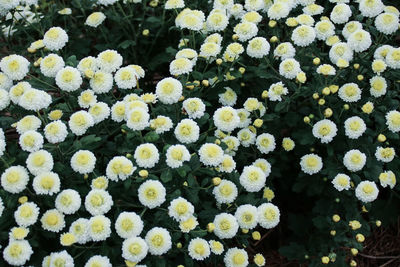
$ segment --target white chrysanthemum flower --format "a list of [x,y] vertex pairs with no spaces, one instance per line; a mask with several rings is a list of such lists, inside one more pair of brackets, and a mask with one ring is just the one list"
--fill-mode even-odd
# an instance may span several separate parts
[[84,218],[79,218],[72,223],[69,229],[69,232],[73,234],[76,238],[76,242],[79,244],[83,244],[89,241],[88,228],[88,224],[89,220]]
[[68,134],[67,127],[62,121],[58,120],[56,120],[46,125],[44,129],[44,134],[49,143],[60,143],[64,141]]
[[212,57],[217,57],[217,56],[221,51],[221,47],[219,44],[212,42],[206,42],[202,44],[200,48],[200,56],[202,57],[206,57],[204,58],[209,59]]
[[18,104],[21,97],[24,93],[25,92],[32,88],[32,86],[27,82],[18,82],[18,83],[10,88],[9,95],[10,99],[14,104]]
[[32,254],[33,254],[33,251],[28,241],[24,240],[10,240],[8,245],[4,248],[3,253],[3,257],[6,262],[11,265],[17,266],[21,266],[25,264],[30,259]]
[[190,202],[185,199],[181,197],[178,197],[171,201],[169,206],[168,209],[168,215],[177,221],[184,221],[188,219],[193,215],[194,211],[194,207]]
[[65,222],[64,215],[56,209],[50,209],[52,210],[47,210],[42,216],[40,220],[42,225],[42,228],[45,230],[57,233],[61,231],[65,226]]
[[139,108],[132,108],[134,109],[130,110],[126,117],[127,125],[128,127],[134,131],[139,131],[144,129],[149,126],[149,120],[150,116],[148,112],[147,113],[145,109]]
[[302,10],[304,13],[310,15],[310,16],[319,15],[324,12],[324,7],[321,6],[313,2],[315,1],[312,0],[300,0],[300,4],[304,6],[304,7]]
[[352,50],[347,43],[340,42],[335,44],[334,44],[329,51],[329,57],[332,63],[336,64],[337,63],[339,59],[343,59],[347,61],[351,61],[353,58],[353,52]]
[[217,12],[214,10],[210,12],[210,13],[206,20],[207,29],[211,31],[223,31],[227,27],[229,22],[228,18],[225,14],[221,12]]
[[1,184],[4,190],[11,193],[18,193],[23,191],[28,183],[29,179],[29,176],[27,171],[24,167],[17,165],[19,166],[12,166],[6,169],[1,176]]
[[244,9],[242,4],[236,3],[238,4],[231,5],[233,6],[229,9],[227,9],[229,16],[233,16],[236,19],[241,19],[242,17],[245,13]]
[[267,154],[271,152],[275,149],[276,145],[274,136],[268,133],[262,133],[264,134],[260,134],[256,139],[256,144],[259,151],[264,154]]
[[393,189],[396,184],[396,178],[395,174],[391,171],[385,171],[379,175],[379,179],[381,186],[385,188],[388,186],[392,189]]
[[375,153],[375,156],[379,162],[380,161],[387,163],[391,162],[394,158],[396,154],[394,148],[390,147],[385,148],[378,146]]
[[23,133],[19,138],[19,143],[21,147],[22,150],[29,152],[33,152],[37,151],[43,147],[43,143],[44,141],[43,136],[39,133],[35,131],[30,130]]
[[277,206],[276,206],[271,203],[264,203],[257,208],[258,218],[258,222],[263,228],[270,229],[274,227],[279,223],[280,219],[280,212]]
[[86,133],[87,129],[94,125],[94,120],[92,116],[86,111],[81,110],[76,112],[72,114],[68,123],[71,130],[75,135],[80,136]]
[[89,108],[89,107],[97,102],[97,97],[94,92],[93,90],[88,89],[83,91],[82,91],[80,95],[78,97],[78,103],[80,107],[85,108]]
[[223,156],[223,151],[221,147],[215,144],[210,143],[206,143],[201,146],[199,150],[200,162],[207,166],[217,166],[222,162]]
[[245,147],[249,147],[250,145],[255,143],[256,138],[256,134],[251,131],[250,129],[246,128],[244,128],[237,133],[237,137],[242,145]]
[[143,238],[134,236],[124,240],[122,244],[122,257],[127,260],[133,262],[139,262],[143,260],[147,255],[148,251],[148,246],[144,239]]
[[85,72],[90,70],[91,71],[95,72],[97,69],[98,68],[96,58],[91,56],[87,56],[89,57],[82,58],[79,62],[77,68],[82,74],[85,74]]
[[219,166],[219,171],[229,173],[233,172],[236,168],[236,163],[231,155],[224,155],[220,165]]
[[355,172],[360,171],[364,166],[366,162],[366,155],[360,151],[356,149],[353,149],[349,151],[344,155],[343,162],[344,166],[350,171]]
[[315,29],[316,37],[317,39],[322,40],[326,40],[326,38],[327,38],[334,35],[335,33],[335,27],[333,23],[331,21],[327,20],[322,20],[318,22],[317,22],[314,28]]
[[102,102],[98,102],[94,104],[89,108],[89,114],[92,115],[95,124],[96,124],[104,120],[110,116],[110,109],[106,103]]
[[156,86],[156,93],[158,98],[162,103],[166,104],[170,104],[177,103],[179,99],[182,95],[182,85],[179,80],[169,77],[171,78],[165,78],[158,82]]
[[34,224],[37,220],[39,215],[39,207],[33,202],[27,202],[25,203],[20,205],[14,213],[14,217],[18,225],[23,227],[27,227]]
[[219,108],[214,112],[213,119],[214,123],[216,127],[222,131],[230,132],[234,130],[238,125],[240,123],[240,119],[238,115],[237,114],[236,110],[231,107],[227,106]]
[[260,168],[264,173],[267,178],[270,175],[271,171],[271,164],[266,160],[261,158],[254,161],[255,162],[251,165]]
[[305,14],[301,14],[296,17],[295,18],[297,22],[301,25],[304,25],[313,26],[315,22],[314,18],[312,16]]
[[27,115],[17,122],[17,125],[16,129],[19,134],[22,134],[26,132],[31,130],[35,131],[40,128],[41,124],[41,120],[35,116],[33,115]]
[[223,138],[222,141],[223,142],[227,145],[227,150],[226,148],[225,153],[227,153],[231,155],[235,155],[235,154],[239,147],[240,143],[239,139],[237,137],[233,136],[227,136]]
[[213,222],[215,226],[214,233],[215,235],[221,239],[227,239],[231,238],[235,236],[237,232],[239,227],[238,223],[236,219],[233,215],[226,213],[223,213],[216,215]]
[[317,173],[322,169],[323,165],[322,158],[315,154],[311,153],[303,156],[301,158],[300,164],[302,171],[310,175]]
[[112,74],[101,70],[97,70],[99,71],[94,72],[93,76],[90,80],[90,86],[91,88],[96,94],[100,94],[109,92],[112,88],[113,84],[113,78]]
[[171,168],[178,168],[182,166],[185,161],[189,161],[190,159],[190,154],[188,150],[184,145],[178,145],[180,144],[176,145],[173,145],[168,148],[166,152],[166,164]]
[[[386,62],[387,66],[388,66],[393,69],[400,69],[400,48],[393,48],[388,51],[386,58]],[[12,101],[12,98],[11,99]]]
[[352,12],[350,8],[347,4],[343,3],[339,3],[333,8],[330,14],[330,18],[333,23],[338,24],[342,24],[348,22],[348,21],[352,14]]
[[112,267],[112,265],[109,258],[105,256],[96,255],[89,258],[89,259],[84,266],[85,267]]
[[249,22],[239,22],[234,28],[234,32],[237,34],[238,38],[239,41],[244,42],[256,36],[258,32],[258,28],[256,24]]
[[327,119],[323,119],[323,120],[317,122],[313,127],[312,132],[314,136],[315,137],[320,139],[322,144],[323,143],[327,143],[331,142],[336,135],[337,133],[337,128],[336,124],[332,121]]
[[268,41],[265,38],[261,37],[255,37],[248,42],[248,45],[246,50],[247,54],[251,57],[258,58],[262,58],[268,54],[270,50],[270,45]]
[[353,51],[358,52],[362,52],[366,50],[371,46],[372,42],[371,36],[370,33],[364,30],[361,29],[356,31],[350,35],[347,41],[348,45]]
[[148,180],[141,184],[138,190],[138,195],[140,203],[145,206],[151,209],[155,208],[159,206],[163,203],[165,202],[166,190],[162,183],[158,181],[154,180]]
[[400,131],[400,112],[395,110],[392,110],[387,113],[385,117],[386,119],[386,124],[388,127],[391,132],[396,133]]
[[226,253],[224,257],[224,260],[225,266],[230,267],[244,267],[248,266],[249,262],[248,259],[248,255],[246,251],[247,250],[236,248],[229,248]]
[[180,229],[182,233],[188,233],[197,227],[199,223],[198,222],[196,217],[192,216],[190,216],[187,220],[183,221],[180,221],[179,226]]
[[185,7],[184,0],[167,0],[165,4],[165,9],[169,10],[172,9],[176,9],[183,8]]
[[33,152],[29,154],[26,163],[28,169],[33,175],[37,175],[41,173],[42,172],[48,172],[52,170],[54,163],[53,158],[51,154],[45,150],[38,150],[40,151]]
[[345,125],[345,135],[351,139],[356,139],[360,137],[366,130],[366,128],[367,128],[365,123],[361,118],[357,116],[354,116],[347,119],[346,120],[344,125]]
[[98,189],[93,189],[86,195],[85,202],[85,207],[88,212],[93,216],[98,215],[102,215],[108,212],[111,208],[113,204],[113,201],[111,196],[106,190]]
[[107,239],[111,234],[111,220],[103,215],[99,215],[92,217],[89,219],[88,226],[88,233],[90,238],[94,241],[103,241]]
[[125,102],[121,101],[118,101],[114,103],[114,104],[111,108],[111,119],[114,121],[118,122],[122,122],[125,118],[126,106]]
[[381,0],[360,0],[359,3],[359,9],[362,15],[366,17],[374,17],[383,12],[385,6],[382,2]]
[[350,35],[357,31],[362,29],[362,24],[358,21],[349,21],[351,22],[347,22],[343,28],[342,33],[342,34],[347,40],[350,36]]
[[266,4],[266,1],[262,0],[245,0],[245,4],[244,6],[246,10],[254,11],[258,11],[264,9]]
[[224,55],[225,58],[227,58],[232,61],[232,60],[236,59],[245,51],[243,45],[240,44],[236,42],[229,44],[226,49],[226,51]]
[[289,42],[285,42],[280,44],[275,48],[274,52],[274,56],[277,57],[281,58],[283,60],[290,58],[293,58],[295,55],[296,51],[292,44]]
[[68,66],[67,66],[58,71],[55,78],[57,86],[62,90],[68,92],[77,91],[75,90],[79,89],[82,83],[82,78],[80,72],[75,68]]
[[213,3],[213,8],[216,9],[223,9],[227,10],[231,9],[234,5],[234,0],[214,0]]
[[35,177],[33,180],[32,185],[34,190],[36,194],[41,195],[50,195],[50,196],[59,192],[60,190],[60,179],[57,173],[51,172],[43,172]]
[[121,213],[120,213],[115,223],[115,228],[117,233],[120,237],[125,239],[131,237],[135,236],[139,236],[143,229],[143,222],[139,215],[138,215],[134,212],[123,212]]
[[175,136],[179,142],[187,144],[192,143],[197,141],[199,137],[200,129],[196,122],[190,119],[184,119],[180,121],[176,127],[174,132]]
[[97,65],[102,71],[109,72],[113,72],[120,68],[123,62],[123,58],[122,57],[117,51],[113,50],[106,50],[97,55],[97,59],[96,57]]
[[387,83],[385,79],[383,77],[379,76],[375,76],[370,79],[370,91],[371,95],[375,97],[379,97],[386,94],[387,87]]
[[261,190],[265,185],[266,180],[266,176],[263,170],[255,166],[245,166],[242,173],[240,176],[239,181],[240,179],[240,184],[244,187],[246,191],[251,192],[257,192]]
[[133,165],[131,161],[127,158],[123,156],[117,156],[112,159],[109,162],[106,168],[106,174],[109,179],[113,181],[118,181],[118,179],[124,180],[128,178],[136,169]]
[[171,75],[176,75],[174,76],[191,73],[193,69],[193,64],[189,59],[185,58],[179,58],[172,61],[169,66],[169,70]]
[[155,255],[160,255],[164,254],[169,250],[171,249],[172,245],[171,237],[168,231],[164,228],[159,227],[155,227],[148,231],[145,237],[145,240],[149,248],[149,250],[150,254]]
[[368,203],[374,201],[378,196],[379,191],[375,183],[370,181],[361,181],[357,186],[355,190],[355,194],[357,198],[358,199],[363,202],[366,203]]
[[218,186],[214,187],[213,192],[215,198],[218,204],[219,203],[224,203],[228,204],[233,202],[236,198],[238,194],[238,191],[236,185],[232,182],[228,180],[223,179]]
[[43,43],[47,49],[54,51],[60,50],[61,49],[65,46],[69,39],[67,33],[62,28],[58,27],[51,27],[44,35],[43,39]]
[[336,70],[332,65],[328,64],[323,64],[319,66],[318,67],[316,70],[317,73],[320,74],[327,76],[331,76],[336,74]]
[[145,111],[145,112],[149,112],[149,108],[147,104],[139,98],[140,99],[135,100],[131,100],[129,101],[125,100],[126,107],[126,111],[128,115],[130,111],[136,108],[139,108]]
[[256,24],[257,26],[259,22],[261,22],[263,17],[258,13],[260,12],[254,11],[250,11],[245,13],[241,16],[241,21],[244,22],[251,22]]
[[310,26],[305,25],[301,25],[294,29],[293,33],[292,34],[291,39],[295,45],[302,47],[308,46],[309,45],[315,40],[316,36],[316,32],[314,28]]
[[338,94],[341,99],[346,102],[356,102],[361,99],[361,90],[357,84],[353,83],[347,83],[340,87],[339,90]]
[[[2,90],[9,91],[9,89],[13,86],[13,82],[11,78],[8,77],[5,73],[1,72],[0,73],[0,89]],[[1,67],[1,62],[0,65]]]
[[239,122],[238,128],[244,128],[248,127],[251,123],[250,112],[243,108],[244,109],[237,109],[237,113],[240,119],[240,124]]
[[289,58],[282,61],[279,66],[279,74],[288,79],[292,79],[296,78],[297,74],[302,71],[301,70],[300,67],[300,63],[296,60],[292,58]]
[[239,226],[243,229],[252,229],[256,227],[258,222],[258,214],[257,207],[253,206],[249,204],[245,204],[247,205],[242,205],[238,207],[235,213],[235,218],[237,219]]
[[291,11],[291,7],[286,3],[282,2],[275,2],[274,4],[270,6],[267,12],[268,18],[275,20],[280,20],[278,19],[284,18],[288,16],[290,11]]
[[161,134],[168,131],[173,127],[173,123],[171,119],[168,117],[159,115],[154,119],[150,120],[150,126],[153,130],[154,129],[157,134]]
[[379,15],[378,15],[375,20],[375,25],[378,30],[379,31],[387,35],[395,33],[398,29],[400,25],[399,22],[399,16],[391,13],[384,13]]
[[204,260],[210,256],[211,252],[208,242],[204,239],[198,237],[193,239],[189,242],[188,249],[189,256],[193,259],[200,261]]
[[64,68],[65,64],[63,58],[59,56],[56,54],[49,54],[40,61],[40,69],[43,75],[47,77],[56,77],[57,72],[63,68]]
[[51,96],[46,92],[44,91],[32,88],[27,90],[26,90],[20,98],[18,104],[22,107],[27,110],[38,111],[46,108],[51,104],[52,100]]
[[91,27],[97,28],[105,19],[107,17],[101,12],[92,12],[86,19],[85,24]]
[[226,87],[224,88],[225,92],[218,95],[219,97],[219,103],[220,103],[225,106],[231,106],[235,105],[237,100],[237,96],[236,92],[231,89],[232,88]]
[[49,262],[48,266],[52,266],[50,267],[56,266],[62,264],[62,266],[67,267],[71,267],[75,266],[73,257],[65,250],[64,250],[60,252],[54,252],[50,254],[49,258]]
[[98,3],[105,6],[111,5],[118,1],[119,0],[98,0]]
[[57,196],[55,202],[55,207],[61,212],[65,214],[73,214],[77,211],[78,211],[81,205],[81,198],[78,192],[72,189],[68,189],[61,191]]
[[0,68],[3,73],[9,78],[13,80],[22,80],[27,74],[29,70],[29,66],[30,64],[28,60],[20,55],[13,54],[2,58],[0,62]]
[[204,103],[203,102],[200,98],[195,97],[193,98],[189,98],[184,101],[183,100],[182,106],[183,108],[191,119],[196,119],[201,118],[204,114],[206,108]]
[[0,111],[3,110],[8,107],[10,103],[10,99],[8,91],[4,90],[5,89],[0,89]]
[[350,177],[347,175],[342,173],[338,173],[332,181],[332,183],[336,190],[340,191],[344,190],[348,190],[351,188]]
[[135,150],[134,157],[138,166],[145,168],[152,168],[158,163],[159,159],[159,153],[155,145],[151,143],[145,143],[147,144],[142,144],[138,146]]
[[185,28],[194,31],[198,31],[202,30],[204,24],[205,18],[205,16],[203,12],[199,10],[195,10],[185,9],[180,13],[179,13],[175,20],[175,22],[176,26],[185,29]]
[[71,159],[71,166],[74,171],[83,174],[91,173],[94,169],[95,168],[96,158],[94,154],[91,151],[87,150],[80,150],[76,152],[75,152]]
[[115,73],[114,77],[118,88],[123,89],[131,89],[135,87],[136,87],[137,83],[138,77],[134,68],[133,68],[129,66],[121,68]]

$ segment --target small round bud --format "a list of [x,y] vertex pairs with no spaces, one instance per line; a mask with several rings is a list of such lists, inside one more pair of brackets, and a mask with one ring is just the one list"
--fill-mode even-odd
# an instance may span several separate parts
[[315,98],[315,100],[319,99],[319,94],[318,93],[314,93],[312,96],[314,100]]
[[84,178],[85,180],[88,179],[89,175],[88,177],[88,174],[84,174]]
[[182,95],[178,100],[180,102],[184,100],[186,98]]
[[327,95],[329,95],[331,92],[329,87],[325,87],[324,89],[323,87],[322,94]]
[[23,204],[27,202],[28,201],[28,197],[26,196],[22,196],[18,198],[18,202],[21,204]]
[[358,249],[354,248],[350,248],[352,249],[350,250],[352,255],[355,256],[358,254]]
[[310,119],[313,119],[315,117],[314,114],[309,114]]
[[139,176],[143,178],[147,178],[149,174],[147,170],[140,170],[139,172]]
[[361,243],[365,241],[365,239],[364,235],[359,233],[359,234],[356,235],[356,238],[357,242]]
[[127,158],[131,158],[133,156],[129,153],[127,153],[126,156]]
[[341,218],[340,217],[340,216],[336,214],[332,216],[332,220],[335,222],[339,222]]
[[232,40],[235,41],[236,41],[240,38],[239,37],[237,34],[233,34],[232,36]]
[[317,57],[313,59],[313,64],[315,65],[319,65],[321,62],[320,58],[318,57]]
[[243,234],[246,234],[250,231],[247,229],[243,229],[241,230]]
[[330,233],[331,236],[335,236],[336,235],[336,231],[335,230],[331,230]]
[[270,28],[274,28],[277,24],[278,23],[274,20],[270,20],[268,24],[268,25]]
[[339,86],[337,85],[330,85],[329,88],[332,94],[336,93],[339,89]]
[[380,142],[385,142],[387,140],[385,135],[381,134],[379,134],[377,140]]
[[329,264],[330,260],[329,257],[325,256],[324,255],[321,259],[322,263],[325,264]]
[[268,91],[266,90],[265,89],[262,93],[262,98],[264,99],[268,98]]
[[358,75],[357,78],[360,82],[361,81],[364,79],[364,76],[362,75]]
[[324,116],[328,118],[332,116],[333,112],[331,108],[327,108],[326,110],[325,108],[324,115]]
[[212,232],[214,231],[215,227],[214,223],[208,223],[207,226],[207,231],[211,233]]
[[358,70],[360,66],[358,63],[356,63],[353,65],[354,69]]
[[212,177],[212,182],[214,186],[218,186],[221,182],[221,178],[219,177],[214,177],[213,179]]
[[209,85],[209,81],[207,80],[202,80],[202,85],[206,87],[210,86]]
[[176,246],[178,249],[182,248],[182,243],[178,242]]
[[382,223],[380,220],[378,220],[375,222],[377,227],[380,227]]
[[339,198],[335,198],[335,202],[338,203],[340,202],[340,199]]
[[343,107],[345,110],[349,110],[350,106],[348,104],[344,104]]
[[318,104],[322,106],[323,105],[326,103],[325,99],[319,99]]
[[352,267],[356,267],[357,266],[357,262],[355,260],[351,260],[350,265]]
[[243,83],[242,81],[240,84],[241,87],[244,87],[245,85],[244,81]]
[[255,127],[260,128],[263,124],[263,120],[261,119],[256,119],[253,124]]
[[256,231],[255,231],[253,232],[252,233],[252,238],[255,240],[260,240],[261,239],[261,235],[260,232]]
[[148,36],[150,32],[148,29],[144,29],[142,32],[143,37],[144,36]]
[[223,62],[223,60],[219,58],[217,60],[216,58],[216,63],[217,65],[221,65]]
[[240,67],[239,70],[240,73],[243,74],[245,73],[246,69],[244,67]]
[[270,42],[273,43],[278,42],[278,40],[279,40],[277,36],[273,36],[270,38]]
[[307,116],[305,116],[303,120],[304,120],[305,123],[310,123],[310,118]]
[[183,186],[188,186],[188,184],[186,180],[183,184]]

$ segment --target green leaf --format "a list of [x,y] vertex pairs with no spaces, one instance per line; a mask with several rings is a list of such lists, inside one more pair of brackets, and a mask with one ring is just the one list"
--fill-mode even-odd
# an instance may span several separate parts
[[135,46],[136,44],[134,40],[126,40],[122,42],[117,46],[123,49],[125,49],[131,46]]
[[172,173],[171,169],[168,168],[166,171],[161,174],[160,178],[162,182],[166,183],[172,180]]

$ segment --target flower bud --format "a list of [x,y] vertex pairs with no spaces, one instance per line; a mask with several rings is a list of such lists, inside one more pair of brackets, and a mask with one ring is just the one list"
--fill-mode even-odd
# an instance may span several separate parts
[[143,178],[147,178],[149,174],[147,170],[140,170],[139,172],[139,176]]
[[255,240],[260,240],[261,239],[261,235],[260,232],[256,231],[255,231],[253,232],[252,233],[252,238]]

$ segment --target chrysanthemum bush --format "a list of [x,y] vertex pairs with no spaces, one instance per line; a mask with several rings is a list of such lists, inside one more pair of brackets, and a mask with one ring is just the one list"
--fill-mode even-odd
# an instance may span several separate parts
[[399,27],[399,12],[394,1],[369,0],[351,1],[278,0],[152,1],[128,0],[38,1],[0,0],[2,38],[1,42],[0,81],[1,226],[0,240],[3,265],[30,266],[196,266],[201,264],[235,266],[268,266],[263,254],[269,249],[278,249],[285,257],[315,266],[320,264],[357,265],[354,259],[372,229],[392,222],[398,215],[400,197],[396,183],[400,162],[396,154],[399,146],[400,118],[400,49],[395,42]]

